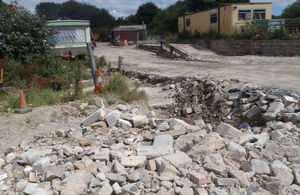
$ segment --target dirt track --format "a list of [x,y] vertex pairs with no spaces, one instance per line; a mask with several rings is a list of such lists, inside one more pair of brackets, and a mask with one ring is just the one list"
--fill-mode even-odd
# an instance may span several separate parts
[[258,85],[279,87],[290,89],[300,93],[300,57],[277,57],[255,56],[219,56],[208,50],[196,50],[188,45],[177,45],[194,56],[201,62],[168,59],[159,57],[155,54],[144,50],[137,49],[133,46],[123,47],[114,47],[110,46],[106,43],[98,43],[98,47],[94,49],[97,56],[105,55],[108,59],[108,60],[116,63],[119,55],[125,57],[123,67],[132,70],[138,70],[169,75],[179,75],[212,76],[221,79],[236,79]]

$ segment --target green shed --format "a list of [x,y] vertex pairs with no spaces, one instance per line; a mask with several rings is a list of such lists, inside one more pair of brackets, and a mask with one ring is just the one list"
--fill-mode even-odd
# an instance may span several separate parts
[[49,40],[52,46],[53,52],[56,56],[61,56],[68,55],[70,51],[75,55],[87,55],[88,53],[87,47],[87,43],[91,43],[91,37],[90,22],[86,20],[55,20],[53,21],[48,21],[47,24],[48,26],[53,28],[54,32],[54,35]]

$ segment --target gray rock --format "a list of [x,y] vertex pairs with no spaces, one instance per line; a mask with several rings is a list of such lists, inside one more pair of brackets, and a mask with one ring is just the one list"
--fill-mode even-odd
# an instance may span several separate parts
[[271,170],[270,170],[268,162],[261,160],[256,159],[252,159],[250,162],[244,163],[242,167],[244,171],[254,171],[258,174],[265,174],[269,175],[271,174]]
[[227,147],[228,152],[229,156],[231,156],[233,159],[240,160],[245,157],[247,153],[245,149],[245,148],[240,145],[233,142],[229,142],[228,146]]
[[285,185],[281,184],[281,182],[279,178],[274,177],[270,177],[268,181],[264,183],[264,187],[273,194],[281,194],[283,192],[284,186]]
[[137,153],[139,156],[156,157],[164,155],[171,154],[175,153],[174,152],[173,147],[173,137],[169,135],[160,135],[155,137],[154,141],[152,146],[143,146],[140,144],[139,143],[137,149]]
[[126,178],[125,177],[120,175],[121,174],[107,173],[105,175],[107,179],[111,181],[112,182],[116,182],[120,184],[122,184],[126,182]]
[[248,177],[246,173],[242,171],[238,170],[229,170],[229,175],[235,178],[237,178],[240,183],[242,187],[249,187],[250,184],[249,183]]
[[245,116],[247,119],[251,119],[259,115],[262,111],[263,110],[259,107],[255,105],[253,106],[247,111],[246,110]]
[[117,182],[113,184],[112,187],[115,194],[117,194],[117,195],[122,193],[122,189],[118,183]]
[[134,115],[131,119],[132,123],[133,121],[133,126],[139,128],[149,124],[149,120],[146,116],[138,115]]
[[186,128],[190,126],[190,125],[185,122],[182,120],[174,118],[170,119],[169,118],[168,122],[170,129],[175,130]]
[[142,190],[139,190],[137,186],[135,185],[137,184],[133,184],[129,183],[130,184],[127,184],[123,186],[122,187],[122,194],[127,195],[140,195],[141,191]]
[[106,114],[105,110],[102,108],[100,108],[100,109],[91,115],[87,117],[84,121],[81,122],[81,125],[86,127],[91,125],[96,122],[100,120],[103,120]]
[[111,195],[113,191],[113,189],[110,185],[110,184],[107,183],[103,185],[101,189],[98,193],[98,195]]
[[63,179],[64,174],[65,170],[65,167],[61,165],[55,165],[57,166],[52,166],[48,167],[45,169],[46,175],[46,179],[47,181],[51,181],[56,178]]
[[193,189],[189,187],[186,186],[180,190],[179,194],[182,195],[194,195]]
[[96,174],[96,178],[100,179],[102,181],[106,179],[106,177],[104,173],[99,172],[99,173]]
[[51,165],[50,158],[48,157],[44,157],[46,158],[43,158],[37,161],[33,164],[33,170],[41,171],[45,169],[47,167]]
[[34,189],[36,190],[31,194],[34,195],[52,195],[52,192],[49,191],[43,188],[37,187],[39,188]]
[[31,149],[21,154],[17,157],[17,162],[27,164],[31,164],[39,160],[42,157],[51,154],[52,150],[50,149]]
[[26,188],[25,186],[24,193],[27,194],[33,194],[36,189],[38,185],[39,184],[31,183],[27,183]]
[[127,129],[132,128],[132,126],[131,122],[120,118],[118,122],[120,127],[124,128],[122,129]]
[[162,132],[169,130],[170,127],[169,126],[167,122],[164,122],[160,124],[155,128],[158,130]]
[[116,125],[121,116],[121,113],[117,110],[115,110],[111,112],[108,114],[107,113],[106,120],[106,121],[109,127],[112,127]]
[[238,184],[239,183],[237,179],[233,178],[216,178],[215,181],[216,185],[219,186],[237,186]]
[[274,120],[279,112],[283,110],[284,110],[284,104],[280,102],[274,102],[272,103],[271,103],[266,113],[263,115],[266,120]]
[[192,159],[183,152],[179,151],[177,151],[173,154],[171,154],[164,156],[163,155],[163,160],[164,159],[169,162],[169,163],[177,168],[186,168],[190,166],[192,162]]
[[204,166],[203,166],[205,170],[211,171],[217,174],[225,176],[227,174],[227,170],[222,157],[220,154],[211,154],[206,156],[205,155],[204,162]]
[[294,165],[293,169],[293,173],[295,178],[295,183],[298,185],[300,185],[300,164],[296,164],[298,165]]
[[70,175],[66,177],[63,181],[64,184],[61,189],[61,195],[67,195],[82,194],[86,194],[88,189],[88,185],[93,177],[91,174],[84,170],[77,172]]
[[125,105],[119,104],[119,106],[118,104],[116,108],[120,111],[126,111],[127,110],[127,106]]
[[238,143],[240,140],[240,139],[244,134],[239,130],[230,125],[223,122],[220,122],[222,123],[218,126],[217,131],[221,136],[226,138],[231,141]]
[[285,185],[291,185],[293,183],[294,177],[292,173],[292,170],[286,166],[286,165],[281,162],[277,160],[275,161],[273,161],[270,165],[271,170],[274,176],[280,179],[281,183]]

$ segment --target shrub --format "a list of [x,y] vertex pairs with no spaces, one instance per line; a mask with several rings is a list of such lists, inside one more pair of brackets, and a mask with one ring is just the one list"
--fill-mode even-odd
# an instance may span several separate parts
[[271,33],[271,39],[282,40],[287,40],[291,39],[291,38],[288,32],[282,29],[275,29],[277,30],[273,30],[275,31]]
[[50,48],[47,42],[48,37],[51,33],[50,29],[46,26],[45,22],[41,20],[22,8],[16,8],[12,6],[8,7],[0,7],[0,59],[7,55],[10,59],[19,60],[25,64],[31,63],[35,60],[40,58],[40,57],[48,52]]
[[116,74],[111,77],[108,82],[104,87],[103,90],[105,95],[109,94],[113,94],[119,96],[122,100],[126,102],[130,102],[143,99],[144,100],[148,99],[147,98],[146,93],[143,91],[139,91],[138,88],[132,89],[130,89],[128,81],[126,77],[120,74]]
[[270,39],[270,34],[265,28],[255,25],[249,24],[251,25],[248,25],[242,26],[234,30],[227,38],[231,39],[244,40],[259,40]]

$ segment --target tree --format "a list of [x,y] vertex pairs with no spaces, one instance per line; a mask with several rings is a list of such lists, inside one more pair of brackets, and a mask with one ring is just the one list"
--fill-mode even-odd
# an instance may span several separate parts
[[283,18],[300,18],[300,0],[297,0],[297,1],[285,8],[282,15]]
[[58,19],[60,18],[58,13],[61,8],[61,5],[56,3],[47,2],[43,2],[39,4],[38,4],[35,9],[36,11],[36,15],[47,20],[53,20]]
[[136,15],[138,21],[141,25],[144,21],[145,24],[149,24],[152,20],[155,15],[159,12],[159,8],[153,3],[151,2],[141,5],[138,9]]
[[79,3],[79,2],[72,0],[67,1],[61,4],[51,3],[41,3],[36,6],[36,13],[39,17],[43,17],[47,20],[64,19],[68,19],[89,20],[91,23],[91,27],[104,27],[111,26],[115,23],[114,18],[106,9],[100,9],[95,6],[83,3]]

